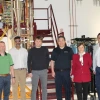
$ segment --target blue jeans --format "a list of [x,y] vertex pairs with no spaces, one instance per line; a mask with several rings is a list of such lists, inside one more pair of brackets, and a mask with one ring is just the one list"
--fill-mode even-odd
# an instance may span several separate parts
[[10,88],[11,80],[11,76],[10,75],[6,76],[0,76],[0,100],[1,100],[1,95],[3,91],[3,97],[4,95],[3,100],[9,100]]
[[57,71],[59,72],[55,72],[55,78],[56,92],[57,100],[62,100],[62,86],[64,86],[65,90],[65,100],[71,100],[71,82],[70,75],[70,71],[62,71],[64,72]]
[[99,100],[100,100],[100,67],[96,67],[96,72],[95,79],[95,83],[98,95]]

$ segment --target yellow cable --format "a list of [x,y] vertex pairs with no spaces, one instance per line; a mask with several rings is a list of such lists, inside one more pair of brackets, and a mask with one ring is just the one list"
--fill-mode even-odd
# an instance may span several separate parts
[[4,38],[5,33],[3,33],[1,37],[0,35],[0,40],[2,40],[3,36]]
[[0,40],[2,40],[2,39],[6,33],[8,29],[8,27],[5,27],[5,29],[2,29],[3,33],[1,37],[0,35]]

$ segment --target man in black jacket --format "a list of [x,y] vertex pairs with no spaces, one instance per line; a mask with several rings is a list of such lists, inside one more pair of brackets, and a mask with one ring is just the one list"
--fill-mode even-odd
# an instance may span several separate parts
[[43,38],[41,36],[37,36],[35,40],[35,47],[33,47],[33,48],[29,50],[28,57],[28,72],[30,77],[32,77],[32,91],[31,100],[36,100],[36,93],[38,85],[38,82],[40,78],[42,89],[42,100],[47,100],[47,71],[49,64],[49,53],[47,48],[42,46],[42,42]]

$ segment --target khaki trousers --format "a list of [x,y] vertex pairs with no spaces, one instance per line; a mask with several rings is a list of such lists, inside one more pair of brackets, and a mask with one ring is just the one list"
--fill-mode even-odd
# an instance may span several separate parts
[[15,70],[17,69],[14,70],[15,74],[15,81],[16,81],[14,85],[12,85],[12,90],[13,100],[18,100],[18,86],[20,86],[21,98],[21,100],[26,100],[25,86],[26,82],[26,69],[22,69],[22,70],[19,69]]

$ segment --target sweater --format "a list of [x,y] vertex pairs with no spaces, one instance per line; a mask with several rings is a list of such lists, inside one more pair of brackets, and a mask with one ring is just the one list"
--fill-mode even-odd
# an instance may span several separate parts
[[32,70],[39,70],[48,69],[49,65],[49,53],[47,48],[42,46],[43,47],[38,48],[34,47],[29,50],[28,55],[28,73],[31,73]]

